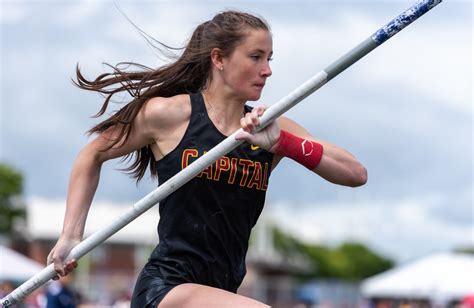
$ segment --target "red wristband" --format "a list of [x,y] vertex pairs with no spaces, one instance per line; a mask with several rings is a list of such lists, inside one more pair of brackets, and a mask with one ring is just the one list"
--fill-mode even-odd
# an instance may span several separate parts
[[323,151],[323,146],[317,142],[306,139],[301,138],[283,130],[281,130],[279,139],[274,149],[275,154],[288,157],[296,161],[304,166],[312,171],[320,162],[322,157]]

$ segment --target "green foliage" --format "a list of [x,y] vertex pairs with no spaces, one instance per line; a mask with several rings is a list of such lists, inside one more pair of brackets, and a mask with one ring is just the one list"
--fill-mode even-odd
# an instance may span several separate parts
[[315,271],[308,275],[312,277],[325,278],[333,278],[358,281],[389,269],[394,265],[393,261],[384,257],[380,256],[361,243],[351,242],[344,243],[337,247],[333,248],[326,246],[305,243],[275,228],[273,231],[275,248],[282,254],[289,257],[293,255],[304,255],[308,261],[313,264]]
[[15,220],[25,217],[26,213],[24,208],[19,207],[15,202],[16,198],[22,194],[23,188],[23,177],[20,172],[5,164],[0,163],[0,234],[13,235],[13,228]]
[[458,247],[452,250],[456,253],[469,254],[474,254],[474,246],[465,246],[461,247]]
[[352,266],[348,269],[352,277],[356,277],[365,278],[387,270],[393,267],[394,263],[392,260],[388,259],[377,254],[364,245],[359,243],[355,243],[345,243],[340,246],[339,250],[344,253],[347,257],[351,259]]

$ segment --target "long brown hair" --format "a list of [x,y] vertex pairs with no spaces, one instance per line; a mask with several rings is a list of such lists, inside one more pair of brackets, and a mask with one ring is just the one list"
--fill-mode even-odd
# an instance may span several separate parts
[[[132,129],[133,121],[141,108],[147,100],[153,97],[170,97],[180,94],[194,93],[203,90],[210,79],[211,65],[210,53],[213,48],[220,48],[223,57],[229,56],[240,42],[244,41],[248,29],[271,31],[269,25],[261,18],[250,14],[237,11],[224,11],[214,16],[212,20],[202,23],[195,29],[182,54],[172,63],[159,68],[153,69],[137,63],[129,62],[123,62],[114,66],[107,64],[113,72],[101,74],[94,80],[87,80],[82,74],[78,65],[76,69],[76,77],[75,84],[82,89],[98,92],[105,97],[105,101],[95,117],[99,117],[106,112],[112,97],[118,93],[128,92],[132,100],[105,120],[96,125],[89,130],[87,134],[101,133],[109,128],[120,125],[118,137],[113,139],[111,144],[105,151],[123,141],[119,146],[127,140]],[[142,179],[149,164],[152,178],[157,176],[156,162],[149,144],[123,157],[123,160],[131,161],[130,165],[122,170],[128,172],[138,182]],[[155,40],[168,51],[173,48]],[[127,65],[130,69],[120,69],[121,65]],[[131,71],[130,67],[139,68],[135,71]],[[161,49],[161,54],[167,55]]]

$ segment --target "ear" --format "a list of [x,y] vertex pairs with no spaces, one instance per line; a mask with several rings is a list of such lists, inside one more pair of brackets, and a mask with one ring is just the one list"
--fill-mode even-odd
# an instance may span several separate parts
[[222,53],[221,49],[217,48],[213,48],[211,51],[210,56],[211,56],[211,60],[214,66],[215,67],[219,70],[222,71],[223,69],[223,60]]

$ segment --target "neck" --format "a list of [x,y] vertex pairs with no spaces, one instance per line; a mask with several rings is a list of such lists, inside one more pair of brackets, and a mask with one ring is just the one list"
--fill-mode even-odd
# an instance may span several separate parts
[[210,87],[202,91],[206,105],[207,109],[213,109],[219,113],[223,120],[229,120],[238,119],[239,121],[242,116],[244,111],[245,101],[235,95],[226,92],[221,90],[218,91],[212,87]]
[[213,122],[219,126],[219,129],[232,132],[239,128],[240,128],[240,120],[244,113],[244,109],[245,101],[225,91],[215,89],[212,85],[202,91],[208,114]]

